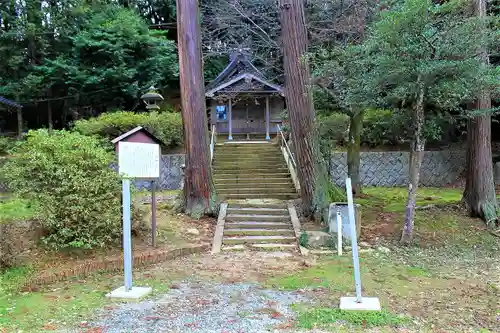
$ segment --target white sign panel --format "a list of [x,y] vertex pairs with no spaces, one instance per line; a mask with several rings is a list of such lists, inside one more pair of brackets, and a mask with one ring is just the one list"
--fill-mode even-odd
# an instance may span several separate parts
[[130,142],[118,142],[118,151],[119,173],[126,178],[160,178],[160,146],[156,144],[140,143]]

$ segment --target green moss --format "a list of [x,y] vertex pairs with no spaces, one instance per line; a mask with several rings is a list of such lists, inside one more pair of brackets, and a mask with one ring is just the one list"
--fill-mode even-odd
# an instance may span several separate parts
[[11,198],[4,200],[0,200],[0,222],[10,222],[26,220],[33,219],[35,215],[35,209],[36,205],[32,202],[26,200],[15,198]]
[[[66,329],[70,326],[76,325],[82,321],[87,321],[92,316],[96,309],[117,304],[117,301],[105,297],[106,293],[116,288],[122,284],[122,275],[102,274],[97,273],[83,281],[75,279],[53,285],[40,291],[25,293],[18,292],[19,287],[27,276],[32,273],[28,267],[9,270],[0,275],[0,332],[3,328],[10,332],[39,332],[44,331],[43,326],[50,323],[52,330],[62,328]],[[154,293],[149,297],[154,297],[169,291],[169,279],[162,275],[153,275],[134,272],[134,282],[142,286],[152,286]]]
[[385,326],[397,326],[407,322],[408,318],[396,315],[386,311],[377,312],[375,311],[345,311],[333,308],[313,308],[299,313],[298,321],[298,325],[302,328],[310,329],[318,327],[325,328],[332,324],[343,323],[348,323],[354,326],[372,327]]
[[[388,188],[372,187],[363,188],[363,193],[368,197],[356,199],[356,202],[367,208],[381,208],[382,211],[387,212],[404,212],[406,206],[406,202],[408,194],[407,188],[401,187]],[[458,203],[461,199],[462,195],[462,191],[458,189],[428,188],[419,188],[417,191],[417,206],[451,204]]]
[[[278,276],[266,281],[266,285],[269,287],[288,290],[296,290],[306,288],[324,287],[329,289],[332,291],[347,291],[353,284],[353,270],[349,258],[340,258],[338,259],[332,260],[322,265],[298,272],[292,275]],[[365,271],[363,267],[361,271]]]
[[409,276],[416,277],[429,277],[433,275],[428,271],[426,269],[419,267],[411,266],[406,268],[406,272]]

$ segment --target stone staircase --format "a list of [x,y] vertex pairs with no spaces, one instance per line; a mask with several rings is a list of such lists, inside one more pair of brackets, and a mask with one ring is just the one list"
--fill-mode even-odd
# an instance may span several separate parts
[[298,196],[285,161],[281,151],[277,144],[263,141],[255,143],[227,143],[216,146],[213,163],[215,186],[220,197],[224,199],[268,199],[268,198],[285,200],[298,198]]
[[222,242],[222,250],[243,250],[247,249],[264,250],[297,250],[297,240],[286,202],[272,204],[264,203],[257,204],[243,203],[229,203],[226,214]]
[[227,142],[223,144],[216,145],[214,156],[213,167],[215,186],[219,196],[227,202],[227,210],[220,215],[218,230],[214,239],[216,251],[253,249],[256,250],[285,250],[296,251],[298,247],[296,231],[293,226],[292,219],[286,200],[298,198],[298,194],[293,183],[291,176],[280,148],[276,143],[261,141],[249,141],[245,142]]

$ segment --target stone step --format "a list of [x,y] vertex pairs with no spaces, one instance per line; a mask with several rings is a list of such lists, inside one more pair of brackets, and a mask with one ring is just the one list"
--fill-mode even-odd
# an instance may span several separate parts
[[286,165],[285,159],[281,158],[261,158],[257,157],[254,159],[243,160],[238,158],[233,157],[232,159],[223,160],[217,159],[213,161],[213,165],[215,166],[222,165],[237,165],[235,166],[244,165],[282,165],[282,164]]
[[275,184],[282,183],[293,184],[291,177],[271,178],[218,178],[214,177],[214,181],[216,186],[219,184],[225,184],[223,185],[232,184],[242,185],[247,184]]
[[243,215],[235,214],[229,214],[227,215],[226,216],[226,222],[229,221],[248,221],[271,222],[291,222],[291,219],[289,215],[259,215],[241,214]]
[[274,160],[281,159],[285,159],[280,152],[261,152],[258,151],[254,152],[244,152],[240,153],[238,152],[218,153],[216,152],[214,156],[214,161],[232,161],[236,160],[247,161],[252,161],[257,159]]
[[262,169],[270,169],[274,170],[279,169],[284,169],[288,170],[286,163],[283,161],[269,162],[255,161],[250,163],[241,163],[237,162],[233,163],[214,163],[212,167],[216,170],[241,170]]
[[276,149],[262,149],[246,150],[232,149],[234,150],[219,151],[215,150],[214,160],[218,158],[227,159],[232,157],[235,158],[235,157],[245,159],[252,159],[261,156],[266,158],[270,158],[279,157],[283,158],[283,155],[281,151]]
[[289,222],[288,223],[282,222],[257,222],[253,221],[235,222],[231,222],[229,221],[225,223],[225,228],[232,229],[293,229],[293,225]]
[[242,244],[237,244],[239,245],[227,246],[222,246],[221,250],[224,251],[243,251],[247,249],[247,247],[246,246]]
[[287,249],[291,250],[292,249],[298,249],[297,245],[296,244],[276,243],[261,243],[259,244],[252,244],[249,246],[256,249],[265,250],[272,250]]
[[223,151],[215,151],[214,160],[219,159],[225,160],[237,157],[238,159],[245,160],[252,160],[257,157],[270,158],[268,159],[279,158],[283,158],[283,154],[278,150],[271,150],[257,151],[259,150],[253,151],[238,151],[234,150],[236,151],[231,151],[227,152]]
[[225,194],[220,196],[228,200],[233,200],[256,199],[267,199],[288,200],[297,199],[299,194],[295,193],[294,194],[288,193],[281,193],[265,194],[267,193],[261,194],[243,193],[240,193],[236,194]]
[[264,189],[268,190],[269,189],[285,189],[294,188],[294,186],[292,182],[291,181],[282,183],[261,183],[258,181],[254,182],[256,183],[250,184],[246,183],[248,184],[228,183],[216,183],[215,186],[217,190],[235,190],[237,191],[242,188],[249,188],[250,185],[254,188]]
[[224,229],[224,236],[272,236],[276,235],[285,236],[294,236],[295,234],[293,229]]
[[[288,211],[288,207],[287,203],[283,202],[275,202],[271,203],[263,202],[240,202],[236,203],[231,203],[228,208],[252,208],[273,209],[280,209]],[[284,214],[285,215],[289,213]]]
[[280,152],[281,148],[275,145],[268,145],[270,144],[265,145],[256,143],[246,144],[232,143],[234,144],[222,145],[215,145],[215,152],[224,154],[225,153],[232,153],[237,152],[235,153],[250,152],[267,152],[271,151],[276,152]]
[[[297,194],[295,189],[291,186],[286,187],[278,188],[242,188],[220,189],[216,188],[218,194],[223,196],[235,194],[254,195],[260,195],[260,194],[264,195],[285,194]],[[251,195],[249,198],[253,198]]]
[[249,249],[264,251],[285,251],[283,250],[289,251],[298,250],[297,244],[275,243],[261,243],[259,244],[250,244],[226,245],[221,248],[223,252],[224,251],[230,252],[231,251],[243,251]]
[[278,144],[274,142],[262,141],[255,141],[249,140],[251,141],[241,142],[236,141],[230,142],[223,142],[223,143],[222,147],[226,148],[227,147],[239,147],[243,148],[260,147],[273,147],[277,148]]
[[285,216],[289,214],[288,209],[286,208],[262,208],[258,207],[242,208],[231,207],[233,206],[227,208],[227,214],[231,214],[242,215],[246,214],[257,215],[278,215]]
[[247,168],[222,167],[221,167],[214,167],[214,174],[238,174],[243,172],[247,175],[270,174],[284,174],[284,173],[288,174],[288,168],[284,167],[274,168],[255,168],[251,167]]
[[249,174],[225,174],[221,172],[217,173],[214,173],[214,179],[217,183],[218,181],[239,182],[253,183],[257,180],[264,182],[272,182],[275,180],[287,179],[291,179],[290,173],[281,173],[271,174],[267,173],[261,174],[253,174],[255,175]]
[[296,242],[296,238],[291,236],[281,236],[276,235],[272,236],[241,236],[227,237],[223,237],[223,244],[244,244],[265,243],[292,243]]

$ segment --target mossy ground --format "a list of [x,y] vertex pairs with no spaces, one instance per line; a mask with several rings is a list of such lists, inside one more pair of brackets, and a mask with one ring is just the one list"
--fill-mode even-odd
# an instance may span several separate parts
[[[384,311],[377,314],[369,313],[353,314],[337,310],[340,297],[353,295],[354,288],[352,263],[348,253],[342,257],[326,256],[308,258],[292,257],[273,257],[253,252],[194,256],[135,271],[134,284],[143,286],[151,285],[158,296],[174,286],[177,280],[198,279],[231,283],[239,281],[260,283],[267,288],[287,289],[306,294],[313,302],[296,304],[297,318],[293,325],[298,329],[317,327],[334,332],[461,332],[500,332],[500,265],[498,261],[500,250],[499,239],[486,232],[483,221],[469,218],[464,211],[453,206],[460,198],[461,191],[453,189],[421,189],[418,194],[419,205],[442,204],[446,206],[416,211],[416,243],[409,247],[399,247],[398,241],[405,202],[406,189],[378,189],[365,189],[365,196],[356,200],[363,205],[363,219],[362,240],[371,244],[373,250],[361,252],[361,269],[364,295],[380,297]],[[20,268],[1,273],[0,292],[0,332],[38,332],[48,329],[59,329],[78,326],[83,321],[92,320],[96,310],[116,306],[115,302],[103,297],[106,293],[122,284],[122,274],[96,274],[85,279],[77,279],[49,286],[36,292],[22,293],[18,287],[25,277],[34,273],[31,268]],[[170,226],[165,241],[169,241],[183,223],[172,222],[171,217],[167,217],[158,224]],[[390,251],[378,250],[382,246]],[[165,213],[174,217],[175,213]]]
[[0,197],[0,223],[14,222],[17,221],[30,220],[35,217],[35,213],[36,203],[25,200],[18,198],[12,197],[8,194],[4,194],[2,199]]
[[362,241],[371,245],[372,249],[361,252],[361,271],[364,295],[379,297],[386,312],[378,318],[366,312],[365,317],[353,319],[352,314],[336,310],[341,296],[353,295],[354,287],[352,261],[348,254],[342,257],[320,257],[312,267],[299,271],[292,275],[278,275],[266,281],[266,285],[271,287],[310,292],[317,298],[317,303],[311,306],[302,304],[298,307],[300,313],[297,325],[301,327],[318,327],[335,332],[368,332],[369,326],[380,326],[375,332],[398,332],[404,327],[404,332],[477,332],[500,331],[500,288],[500,265],[498,261],[500,250],[500,240],[487,232],[483,221],[468,217],[465,210],[460,207],[461,189],[420,188],[417,195],[417,206],[426,208],[416,212],[415,225],[415,243],[408,247],[401,247],[398,242],[401,233],[407,190],[403,188],[366,188],[361,198],[354,199],[362,206]]

